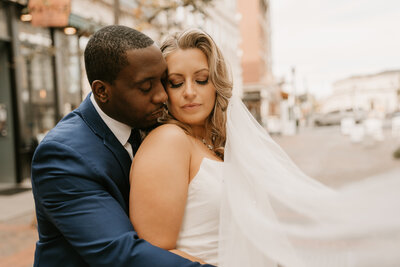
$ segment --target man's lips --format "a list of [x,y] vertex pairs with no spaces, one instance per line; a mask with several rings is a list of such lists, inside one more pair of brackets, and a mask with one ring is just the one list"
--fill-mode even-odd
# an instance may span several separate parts
[[163,107],[160,108],[151,113],[150,115],[153,119],[153,117],[157,118],[161,116],[163,113]]

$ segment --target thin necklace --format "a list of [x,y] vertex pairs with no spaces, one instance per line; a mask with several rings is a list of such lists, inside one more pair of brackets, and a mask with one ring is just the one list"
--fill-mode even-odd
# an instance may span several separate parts
[[210,150],[213,151],[214,150],[214,146],[209,144],[208,145],[206,141],[203,137],[201,140],[204,145]]

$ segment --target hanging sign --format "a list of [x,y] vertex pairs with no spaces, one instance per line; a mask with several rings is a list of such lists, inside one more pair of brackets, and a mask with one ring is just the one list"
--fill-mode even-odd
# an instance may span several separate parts
[[29,11],[32,16],[32,22],[31,20],[32,25],[36,26],[45,27],[64,27],[68,25],[69,17],[71,10],[71,0],[29,0],[29,6],[28,4]]

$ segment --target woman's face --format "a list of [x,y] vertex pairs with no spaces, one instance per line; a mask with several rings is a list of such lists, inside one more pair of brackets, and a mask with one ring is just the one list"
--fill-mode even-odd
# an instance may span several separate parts
[[176,119],[192,126],[204,126],[206,119],[208,118],[214,107],[216,96],[216,90],[209,77],[209,71],[207,57],[200,49],[194,48],[192,49],[178,50],[168,55],[166,59],[168,67],[168,79],[166,88],[168,96],[168,110]]

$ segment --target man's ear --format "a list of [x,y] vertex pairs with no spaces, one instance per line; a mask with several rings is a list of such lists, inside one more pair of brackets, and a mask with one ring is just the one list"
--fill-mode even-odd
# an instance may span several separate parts
[[110,89],[108,84],[104,82],[99,80],[95,80],[92,84],[92,91],[95,97],[102,103],[107,103],[109,99],[110,95]]

